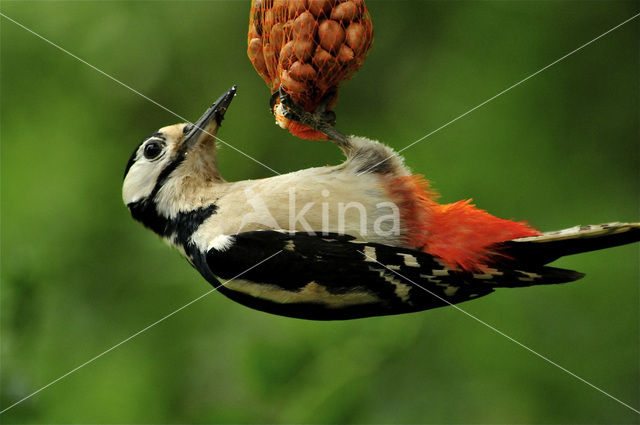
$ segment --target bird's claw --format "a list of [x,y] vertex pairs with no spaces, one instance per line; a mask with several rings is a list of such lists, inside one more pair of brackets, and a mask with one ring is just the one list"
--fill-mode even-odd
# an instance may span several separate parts
[[275,107],[278,102],[284,107],[278,111],[287,119],[301,122],[305,119],[304,115],[308,113],[299,105],[295,102],[287,92],[282,89],[281,85],[279,90],[275,91],[271,96],[269,104],[271,113],[275,114]]
[[278,91],[280,102],[284,108],[284,114],[285,118],[304,123],[310,120],[310,114],[303,109],[300,105],[295,102],[287,92],[283,90],[281,85]]
[[283,107],[283,116],[288,119],[296,121],[328,136],[328,138],[342,145],[346,145],[348,140],[346,136],[336,130],[334,127],[336,120],[336,113],[326,108],[335,97],[336,92],[332,91],[326,94],[321,100],[313,113],[307,112],[304,108],[294,101],[288,93],[280,86],[279,90],[272,95],[272,100],[279,98],[280,102]]

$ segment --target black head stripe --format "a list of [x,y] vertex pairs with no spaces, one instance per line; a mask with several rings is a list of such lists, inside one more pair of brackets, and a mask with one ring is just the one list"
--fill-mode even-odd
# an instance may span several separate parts
[[173,237],[174,243],[181,245],[187,248],[191,236],[198,228],[201,224],[217,211],[217,206],[213,204],[186,212],[180,212],[174,217],[170,219],[159,213],[155,204],[147,199],[127,204],[134,218],[159,235],[165,237]]
[[186,157],[184,154],[180,154],[172,160],[160,173],[157,180],[155,185],[150,195],[149,194],[149,199],[154,199],[158,192],[160,190],[171,174],[184,160]]
[[126,178],[127,175],[130,169],[134,163],[137,155],[137,151],[144,141],[137,145],[136,147],[133,151],[128,161],[124,172],[123,179]]

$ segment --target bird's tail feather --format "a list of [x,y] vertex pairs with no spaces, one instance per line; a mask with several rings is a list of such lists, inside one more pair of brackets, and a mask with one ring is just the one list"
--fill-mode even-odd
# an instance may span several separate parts
[[524,287],[538,285],[557,284],[568,283],[580,279],[585,276],[583,273],[571,270],[545,266],[533,267],[527,266],[523,264],[522,266],[512,270],[503,270],[501,276],[495,276],[493,279],[484,281],[484,283],[488,283],[497,288],[503,288]]
[[525,237],[501,243],[496,250],[509,262],[516,262],[531,265],[543,265],[551,262],[563,256],[603,249],[640,241],[640,223],[620,223],[616,222],[596,225],[579,226],[557,231],[547,232],[537,236]]

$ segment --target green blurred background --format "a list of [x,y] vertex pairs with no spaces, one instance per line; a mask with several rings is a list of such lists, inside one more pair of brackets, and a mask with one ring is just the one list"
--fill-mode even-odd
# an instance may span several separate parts
[[[213,293],[0,416],[2,423],[635,423],[639,415],[452,308],[400,316],[327,323],[296,320],[253,311]],[[2,393],[2,409],[209,290],[210,286],[174,251],[130,218],[120,196],[123,168],[132,149],[152,130],[181,120],[2,17],[1,23]],[[639,220],[639,22],[638,18],[403,152],[410,167],[431,179],[445,202],[472,197],[479,206],[505,218],[525,219],[543,231],[581,224]],[[341,131],[377,138],[398,150],[637,13],[639,2],[611,1],[367,1],[377,36],[366,65],[343,87],[336,111]],[[3,1],[0,11],[180,115],[194,120],[224,90],[236,83],[240,90],[218,136],[280,172],[341,161],[340,153],[331,144],[299,141],[275,126],[266,108],[269,92],[245,56],[249,1]],[[555,265],[585,271],[586,278],[570,285],[508,290],[460,306],[464,309],[634,407],[639,409],[639,248],[635,245],[563,259]],[[265,178],[273,173],[225,146],[218,157],[226,180]]]

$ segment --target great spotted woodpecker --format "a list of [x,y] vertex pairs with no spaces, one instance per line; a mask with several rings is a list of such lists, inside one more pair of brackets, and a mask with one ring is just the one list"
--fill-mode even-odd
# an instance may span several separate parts
[[412,175],[398,155],[386,145],[365,138],[330,135],[329,139],[341,146],[347,158],[342,164],[307,169],[266,179],[226,182],[217,170],[215,134],[236,91],[235,86],[216,101],[196,123],[164,127],[147,137],[134,151],[126,167],[122,196],[133,217],[179,250],[203,277],[229,298],[253,308],[280,315],[317,320],[347,319],[412,312],[453,304],[487,295],[497,288],[563,283],[580,279],[584,274],[545,265],[562,256],[630,243],[640,239],[640,223],[614,223],[591,226],[580,226],[555,232],[541,233],[524,223],[497,218],[465,201],[444,205],[436,203],[435,194],[421,176]]

